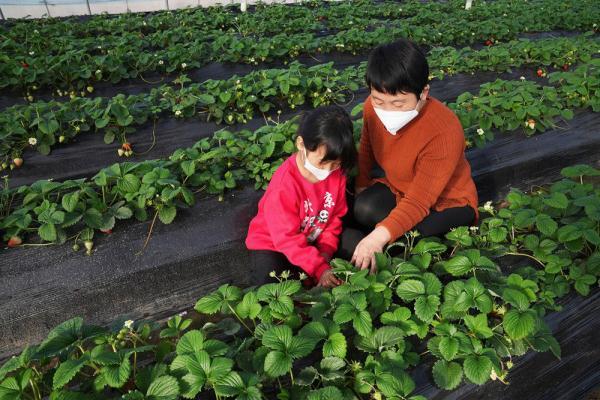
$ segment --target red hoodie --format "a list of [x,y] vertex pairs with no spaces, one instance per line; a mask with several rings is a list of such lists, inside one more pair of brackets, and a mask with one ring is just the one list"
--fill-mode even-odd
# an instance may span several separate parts
[[303,177],[296,162],[296,154],[293,154],[277,169],[258,205],[258,213],[251,222],[245,243],[249,250],[269,250],[283,253],[291,264],[298,266],[310,276],[319,279],[324,271],[330,268],[328,262],[320,253],[326,253],[330,259],[337,250],[342,226],[341,218],[347,213],[345,190],[346,186],[346,177],[340,168],[332,173],[324,180],[313,184]]

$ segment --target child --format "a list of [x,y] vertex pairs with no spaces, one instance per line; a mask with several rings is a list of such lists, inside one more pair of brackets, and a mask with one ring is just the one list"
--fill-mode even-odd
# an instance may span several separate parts
[[297,152],[290,156],[275,172],[269,185],[258,206],[258,214],[250,223],[246,244],[250,252],[254,282],[266,283],[270,271],[280,272],[287,269],[296,274],[302,271],[317,282],[319,286],[332,287],[340,283],[330,269],[329,262],[337,249],[342,226],[341,219],[347,211],[345,191],[346,185],[346,173],[354,167],[356,156],[356,149],[353,137],[353,125],[347,112],[338,105],[318,108],[304,116],[300,124],[296,141]]

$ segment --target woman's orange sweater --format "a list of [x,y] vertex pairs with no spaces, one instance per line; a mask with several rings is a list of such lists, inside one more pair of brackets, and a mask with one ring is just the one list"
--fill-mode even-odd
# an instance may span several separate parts
[[[469,205],[475,210],[477,223],[478,217],[478,197],[475,185],[471,176],[471,168],[465,156],[465,139],[463,129],[457,116],[439,100],[429,97],[418,116],[393,135],[388,132],[376,114],[369,95],[364,104],[363,123],[358,160],[359,166],[359,174],[356,181],[357,187],[365,187],[377,182],[385,183],[397,196],[397,205],[385,219],[376,226],[384,226],[391,234],[390,244],[413,228],[429,214],[431,209],[438,211],[448,208]],[[385,178],[371,179],[370,174],[375,162],[385,171]]]

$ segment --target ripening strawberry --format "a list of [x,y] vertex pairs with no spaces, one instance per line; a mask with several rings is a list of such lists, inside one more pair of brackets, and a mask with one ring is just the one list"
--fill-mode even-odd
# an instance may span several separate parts
[[569,68],[569,64],[567,64],[565,63],[562,67],[563,71],[567,71]]
[[18,236],[12,236],[9,240],[7,244],[8,244],[8,247],[13,248],[19,246],[22,242],[21,238]]
[[17,157],[13,159],[13,164],[17,167],[21,167],[23,163],[23,159],[19,157]]

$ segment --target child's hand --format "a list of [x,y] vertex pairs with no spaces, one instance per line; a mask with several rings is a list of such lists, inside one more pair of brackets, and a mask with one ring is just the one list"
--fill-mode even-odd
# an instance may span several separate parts
[[330,262],[332,257],[328,254],[324,252],[321,252],[320,254],[328,263]]
[[340,280],[336,278],[331,269],[328,269],[323,272],[320,278],[317,286],[320,286],[330,288],[337,286],[341,284]]

